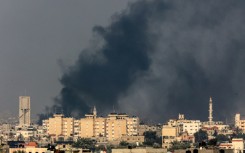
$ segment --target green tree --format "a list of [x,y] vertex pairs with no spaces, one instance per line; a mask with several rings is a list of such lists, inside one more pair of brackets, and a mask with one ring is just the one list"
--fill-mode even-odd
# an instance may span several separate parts
[[208,141],[208,145],[212,146],[216,146],[217,143],[217,139],[215,138],[213,139],[212,139]]
[[216,136],[217,142],[221,142],[228,141],[230,140],[228,136],[221,134],[220,134]]
[[121,141],[119,145],[122,146],[128,146],[129,144],[129,143],[125,141]]
[[18,134],[17,140],[20,141],[24,141],[24,137],[21,133],[19,136]]
[[154,143],[161,144],[162,142],[162,138],[158,136],[157,136],[155,131],[146,131],[145,133],[144,131],[145,140],[144,145],[151,146],[155,145],[154,144]]
[[91,139],[87,138],[80,138],[75,142],[73,143],[73,147],[87,149],[95,148],[95,141]]
[[194,134],[195,140],[195,142],[200,143],[208,140],[208,136],[207,132],[200,129],[199,131]]
[[188,142],[181,142],[175,141],[171,143],[171,147],[170,150],[172,150],[185,149],[190,148],[190,143]]
[[235,133],[231,136],[234,138],[243,138],[244,141],[245,139],[245,134],[243,133],[239,133],[235,134]]

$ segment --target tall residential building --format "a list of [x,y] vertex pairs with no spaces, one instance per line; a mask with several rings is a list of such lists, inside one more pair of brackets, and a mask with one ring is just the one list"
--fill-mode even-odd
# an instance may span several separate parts
[[126,114],[109,113],[108,117],[97,117],[96,109],[95,107],[93,113],[87,114],[86,113],[85,118],[81,118],[80,121],[80,137],[88,138],[93,137],[106,137],[108,141],[118,140],[119,139],[123,136],[133,136],[138,135],[139,131],[139,118],[137,117],[130,117]]
[[97,117],[97,112],[95,106],[92,112],[92,113],[85,114],[85,118],[83,118],[75,120],[72,118],[64,118],[62,114],[55,114],[53,118],[50,118],[46,120],[43,120],[43,126],[45,131],[46,129],[46,133],[52,136],[56,136],[56,138],[60,136],[65,136],[65,138],[70,136],[74,136],[76,138],[80,137],[83,138],[103,138],[108,140],[109,141],[119,140],[124,136],[137,136],[139,133],[139,118],[137,117],[129,117],[127,114],[123,113],[124,114],[111,113],[106,117]]
[[94,131],[95,132],[94,136],[97,137],[105,137],[106,122],[106,118],[101,117],[97,117],[95,120]]
[[94,106],[93,111],[92,113],[85,114],[85,118],[81,118],[80,121],[80,137],[84,138],[88,138],[96,136],[95,135],[95,124],[97,117],[97,112],[95,107]]
[[131,136],[135,136],[139,135],[139,118],[134,116],[133,117],[129,117],[126,119],[127,123],[127,135]]
[[123,135],[127,135],[127,122],[126,118],[129,116],[125,115],[122,115],[115,113],[110,113],[108,116],[107,120],[106,118],[106,136],[108,140],[108,141],[112,141],[120,139]]
[[81,118],[80,121],[80,137],[85,138],[89,138],[94,136],[94,122],[95,118],[94,118],[93,114],[87,114],[86,113],[85,118]]
[[67,138],[72,137],[74,134],[74,118],[66,117],[65,118],[63,114],[54,114],[53,117],[46,120],[43,120],[43,126],[47,134],[53,137],[54,138],[62,137],[66,139]]
[[31,122],[30,119],[30,110],[31,112],[30,105],[30,97],[28,96],[20,96],[19,99],[19,125],[22,126],[29,126]]

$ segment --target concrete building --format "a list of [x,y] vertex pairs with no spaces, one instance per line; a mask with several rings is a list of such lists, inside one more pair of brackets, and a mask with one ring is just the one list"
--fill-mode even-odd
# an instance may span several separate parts
[[127,124],[127,135],[131,136],[135,136],[139,135],[139,118],[135,116],[131,117],[126,118]]
[[162,130],[162,147],[165,148],[169,148],[171,147],[171,143],[175,141],[177,141],[178,133],[178,127],[171,126],[167,125],[163,125]]
[[79,136],[80,138],[81,128],[80,123],[80,119],[76,120],[74,120],[74,137],[75,141]]
[[193,136],[195,132],[196,133],[201,127],[201,121],[199,120],[189,120],[185,119],[184,114],[179,114],[179,115],[178,119],[170,119],[167,123],[168,126],[173,127],[177,127],[178,129],[178,134],[176,135],[180,136],[182,134],[187,132],[189,136]]
[[97,137],[101,136],[101,137],[105,135],[105,119],[101,117],[97,118],[97,111],[95,107],[93,108],[93,112],[88,114],[85,114],[85,118],[81,118],[80,121],[80,137],[85,138]]
[[28,96],[20,96],[19,99],[19,126],[30,126],[31,121],[30,120],[30,115],[31,111],[30,106],[30,97]]
[[235,153],[239,153],[243,152],[244,148],[244,140],[241,138],[233,138],[232,140],[232,144],[234,152]]
[[[114,141],[120,139],[123,135],[127,135],[127,124],[126,117],[128,116],[119,115],[116,113],[111,113],[108,116],[107,120],[106,118],[106,136],[109,142],[110,141]],[[121,117],[118,117],[119,116]]]
[[94,138],[102,137],[106,137],[108,141],[112,141],[117,140],[124,136],[128,135],[129,136],[138,135],[139,123],[139,118],[137,117],[129,117],[127,114],[123,113],[124,114],[111,113],[106,117],[97,117],[97,112],[95,107],[94,106],[93,113],[87,114],[86,113],[85,118],[81,118],[80,121],[80,137],[87,138],[96,137]]
[[106,132],[105,134],[106,124],[106,119],[102,117],[98,117],[95,119],[94,132],[95,132],[94,136],[97,137],[105,137]]
[[143,136],[144,134],[144,132],[149,131],[156,132],[157,137],[158,136],[161,136],[162,134],[162,125],[158,124],[160,125],[154,125],[140,124],[139,127],[139,132],[138,133],[140,134],[137,134]]
[[33,142],[28,142],[30,143],[24,144],[24,147],[16,148],[14,148],[10,147],[8,153],[24,152],[27,153],[45,153],[47,152],[47,148],[39,148],[37,147],[37,143]]
[[61,114],[55,114],[53,118],[50,118],[46,120],[43,120],[43,128],[44,132],[51,136],[55,137],[56,139],[63,136],[65,139],[72,136],[75,140],[79,137],[84,138],[98,138],[100,137],[104,139],[105,138],[109,141],[111,141],[120,140],[122,136],[137,136],[139,132],[139,118],[134,116],[135,117],[129,117],[127,114],[123,113],[124,114],[111,113],[106,117],[97,117],[97,112],[95,107],[94,106],[92,113],[86,114],[85,113],[85,118],[82,118],[78,120],[74,120],[73,118],[66,118]]
[[235,116],[235,127],[241,129],[244,133],[245,131],[245,120],[241,120],[241,116],[238,112]]
[[62,114],[54,114],[53,117],[46,120],[43,120],[43,126],[44,130],[47,134],[51,136],[57,140],[59,136],[60,137],[64,137],[62,138],[66,139],[73,136],[74,132],[74,118],[67,118]]
[[239,153],[243,152],[244,148],[244,142],[242,138],[233,138],[231,142],[232,143],[221,143],[219,146],[220,149],[232,149],[233,151],[233,153]]
[[86,113],[85,118],[81,118],[80,121],[80,137],[85,138],[95,137],[94,136],[94,128],[95,116],[92,114],[87,114]]
[[192,136],[197,132],[198,132],[201,127],[201,123],[200,120],[189,120],[187,121],[182,123],[180,127],[181,132],[187,132],[188,134],[188,135]]

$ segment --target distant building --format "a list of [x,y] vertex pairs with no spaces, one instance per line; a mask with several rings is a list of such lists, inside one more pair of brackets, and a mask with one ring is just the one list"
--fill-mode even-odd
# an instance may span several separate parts
[[47,148],[38,148],[38,147],[37,143],[33,142],[30,142],[26,144],[22,142],[22,144],[19,142],[12,142],[13,144],[16,143],[17,146],[10,146],[9,149],[8,153],[22,152],[29,153],[45,153],[47,152]]
[[179,118],[177,119],[170,119],[167,123],[167,125],[173,127],[177,127],[178,129],[178,135],[181,135],[183,133],[188,133],[189,136],[193,136],[195,132],[196,133],[201,127],[201,121],[199,120],[191,120],[185,119],[184,114],[179,114]]
[[221,143],[219,146],[220,149],[233,149],[233,152],[235,153],[239,153],[243,152],[244,148],[244,142],[242,138],[233,138],[231,143]]
[[110,114],[109,114],[107,119],[106,120],[106,136],[109,142],[110,141],[114,141],[120,139],[123,135],[127,135],[127,120],[125,120],[129,117],[126,115],[121,115],[116,113],[112,113]]
[[153,132],[157,132],[156,133],[157,136],[161,136],[162,134],[162,125],[158,124],[160,125],[154,125],[140,124],[139,127],[139,132],[138,133],[140,134],[137,134],[143,136],[145,132],[149,131]]
[[97,112],[95,106],[92,113],[85,114],[85,118],[78,119],[76,120],[72,118],[66,118],[61,114],[55,114],[53,117],[46,120],[43,120],[43,128],[47,135],[49,135],[57,139],[58,138],[63,136],[65,140],[66,139],[72,136],[75,140],[79,137],[84,138],[101,138],[104,142],[104,138],[105,138],[109,141],[111,141],[120,140],[122,136],[137,136],[139,132],[139,118],[137,117],[129,117],[127,114],[123,113],[124,114],[111,113],[106,117],[97,117]]
[[241,116],[238,112],[235,116],[235,127],[242,130],[244,133],[245,131],[245,120],[241,120]]
[[74,122],[74,118],[68,117],[68,118],[63,116],[65,115],[61,114],[54,114],[53,117],[46,120],[43,120],[43,126],[46,131],[47,134],[51,136],[56,140],[60,137],[66,139],[73,136],[74,132],[74,125],[73,127]]
[[139,122],[139,118],[137,117],[130,117],[126,114],[122,114],[112,113],[108,114],[108,117],[97,117],[97,113],[95,108],[94,107],[93,113],[87,114],[85,114],[85,118],[81,118],[80,121],[81,122],[80,129],[80,137],[88,138],[95,137],[106,137],[108,141],[112,141],[120,139],[123,136],[134,136],[138,135]]
[[165,148],[170,148],[172,144],[172,142],[177,141],[178,133],[178,128],[173,126],[165,125],[163,125],[162,130],[162,147]]
[[30,111],[31,113],[30,104],[30,97],[28,96],[20,96],[19,99],[19,126],[30,126],[31,121],[30,120]]

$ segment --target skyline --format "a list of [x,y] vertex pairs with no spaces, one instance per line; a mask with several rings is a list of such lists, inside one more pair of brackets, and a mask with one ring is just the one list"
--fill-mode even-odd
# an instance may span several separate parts
[[0,90],[0,100],[3,105],[2,110],[12,109],[17,106],[18,98],[25,90],[30,96],[34,114],[44,113],[46,106],[51,107],[61,106],[66,115],[80,116],[88,111],[91,107],[95,106],[106,113],[111,111],[113,106],[117,111],[137,115],[144,119],[152,118],[156,121],[163,121],[180,113],[204,120],[208,115],[208,97],[213,96],[214,120],[223,120],[232,116],[237,112],[241,112],[244,106],[245,62],[244,46],[245,34],[243,15],[245,11],[245,2],[241,1],[232,2],[228,1],[203,1],[199,2],[191,1],[186,2],[172,1],[134,1],[114,2],[110,1],[102,2],[78,1],[70,2],[62,1],[58,3],[45,1],[39,2],[29,2],[24,0],[20,2],[13,2],[5,1],[1,2],[0,8],[0,30],[4,34],[0,37],[1,49],[0,64],[2,88]]

